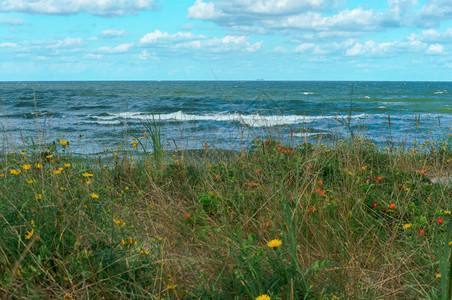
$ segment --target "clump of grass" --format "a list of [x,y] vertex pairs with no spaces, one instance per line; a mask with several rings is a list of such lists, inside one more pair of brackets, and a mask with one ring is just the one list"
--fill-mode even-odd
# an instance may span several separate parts
[[[36,145],[14,153],[3,153],[0,159],[0,292],[4,298],[101,298],[230,299],[253,299],[266,294],[272,299],[335,298],[424,298],[447,297],[450,279],[448,267],[450,248],[450,202],[452,191],[449,185],[432,183],[432,177],[450,177],[452,152],[445,144],[429,142],[407,149],[379,148],[368,139],[357,137],[328,144],[304,143],[297,146],[283,145],[272,139],[256,141],[250,150],[225,157],[225,152],[213,152],[208,160],[192,152],[175,148],[163,149],[158,124],[149,123],[145,135],[131,140],[132,150],[106,149],[100,157],[76,156],[71,154],[71,144],[61,139],[40,148]],[[149,154],[146,142],[153,147],[153,156]]]

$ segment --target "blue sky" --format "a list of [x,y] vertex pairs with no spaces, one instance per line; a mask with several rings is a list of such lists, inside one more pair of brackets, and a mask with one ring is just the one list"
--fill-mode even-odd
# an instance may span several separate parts
[[0,0],[0,81],[52,80],[333,80],[427,80],[452,81],[452,0],[366,0],[362,1],[330,0],[99,0]]

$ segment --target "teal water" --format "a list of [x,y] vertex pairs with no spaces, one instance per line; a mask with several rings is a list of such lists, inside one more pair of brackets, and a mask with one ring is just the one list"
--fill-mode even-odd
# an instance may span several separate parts
[[[452,124],[452,82],[334,82],[232,81],[154,82],[0,82],[1,107],[0,124],[2,128],[3,145],[20,144],[30,138],[51,141],[64,136],[73,142],[78,152],[99,152],[106,148],[120,145],[124,138],[129,139],[134,135],[141,135],[144,122],[153,117],[161,122],[164,139],[174,140],[186,148],[199,149],[206,140],[212,147],[227,149],[241,149],[249,147],[252,138],[266,138],[271,134],[288,142],[297,143],[321,137],[327,138],[333,136],[346,137],[351,131],[359,133],[363,130],[372,139],[379,144],[409,142],[421,135],[437,138],[448,132]],[[392,124],[389,129],[389,115]]]

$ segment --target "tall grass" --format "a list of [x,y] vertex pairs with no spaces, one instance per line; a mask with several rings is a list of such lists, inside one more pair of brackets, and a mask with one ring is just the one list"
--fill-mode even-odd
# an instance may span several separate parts
[[[252,149],[231,155],[205,147],[210,156],[201,156],[189,151],[162,146],[161,126],[154,120],[144,124],[143,134],[123,143],[132,145],[132,150],[105,149],[99,158],[71,155],[71,144],[60,138],[46,145],[31,145],[12,153],[3,153],[0,160],[0,290],[2,297],[16,299],[30,298],[209,299],[253,299],[266,294],[272,299],[427,298],[449,297],[450,289],[451,189],[450,185],[432,182],[432,178],[450,177],[452,152],[447,141],[426,142],[406,149],[385,149],[358,135],[328,144],[306,143],[292,146],[281,144],[272,138],[255,141]],[[148,155],[149,144],[153,150],[152,156]]]

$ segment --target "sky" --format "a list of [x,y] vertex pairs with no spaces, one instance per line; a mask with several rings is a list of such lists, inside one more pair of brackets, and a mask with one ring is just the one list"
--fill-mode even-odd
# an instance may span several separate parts
[[452,0],[196,0],[0,0],[0,81],[119,80],[334,80],[452,81]]

